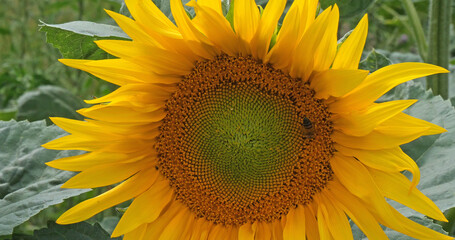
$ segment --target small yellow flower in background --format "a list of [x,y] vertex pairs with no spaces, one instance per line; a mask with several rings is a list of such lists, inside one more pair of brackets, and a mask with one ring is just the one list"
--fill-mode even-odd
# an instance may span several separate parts
[[[219,0],[192,0],[188,5],[195,8],[196,17],[189,19],[180,0],[171,0],[171,8],[177,27],[149,0],[125,0],[134,20],[113,12],[108,12],[133,41],[111,40],[97,41],[98,47],[119,58],[98,61],[61,59],[62,63],[88,72],[120,87],[112,93],[86,102],[97,105],[78,111],[87,118],[85,122],[53,117],[53,122],[71,134],[46,144],[46,148],[63,150],[76,149],[89,151],[82,155],[60,159],[47,163],[52,167],[64,170],[81,172],[63,184],[64,188],[92,188],[121,183],[105,193],[76,205],[61,216],[57,223],[67,224],[83,221],[106,209],[130,199],[134,199],[114,230],[113,237],[123,235],[125,240],[151,239],[306,239],[353,239],[348,217],[371,239],[388,239],[379,224],[418,239],[453,239],[409,220],[389,205],[385,198],[394,200],[436,220],[447,221],[436,205],[416,188],[420,175],[417,164],[398,147],[423,135],[439,134],[446,130],[433,124],[412,117],[401,112],[417,101],[408,100],[374,103],[378,98],[396,85],[413,79],[447,71],[439,67],[422,63],[404,63],[387,66],[372,73],[357,69],[368,29],[367,16],[363,17],[356,28],[341,46],[337,48],[337,35],[339,12],[336,5],[315,16],[318,2],[314,0],[295,0],[287,14],[273,46],[271,40],[285,6],[286,0],[270,0],[261,15],[254,0],[235,1],[233,25],[223,16]],[[405,169],[414,175],[411,182],[402,173]]]

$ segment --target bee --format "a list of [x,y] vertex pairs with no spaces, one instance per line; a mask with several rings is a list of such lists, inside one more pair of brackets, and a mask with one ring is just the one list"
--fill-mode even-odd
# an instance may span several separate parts
[[312,122],[306,117],[304,117],[303,122],[303,128],[302,128],[304,135],[305,138],[310,138],[310,139],[314,138],[314,126]]

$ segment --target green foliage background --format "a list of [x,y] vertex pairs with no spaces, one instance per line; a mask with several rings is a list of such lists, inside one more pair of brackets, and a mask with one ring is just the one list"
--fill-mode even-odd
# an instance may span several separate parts
[[[37,151],[44,151],[38,146],[49,140],[51,136],[56,137],[63,132],[51,124],[48,117],[58,116],[76,119],[82,118],[75,110],[86,106],[82,100],[105,95],[115,89],[114,85],[107,83],[85,73],[65,66],[56,60],[63,57],[72,58],[97,59],[112,57],[92,44],[93,40],[105,38],[121,38],[126,37],[111,30],[112,35],[85,35],[62,29],[60,25],[50,25],[82,20],[104,24],[115,25],[102,8],[120,12],[128,16],[128,11],[122,5],[123,0],[0,0],[0,143],[5,144],[8,134],[15,131],[42,131],[43,136],[50,134],[48,138],[44,137],[30,145]],[[321,0],[322,9],[335,2],[339,5],[342,19],[339,28],[339,38],[354,28],[364,13],[369,13],[369,33],[361,68],[373,71],[388,64],[409,61],[422,61],[419,52],[417,39],[402,1],[390,0]],[[127,206],[128,202],[103,212],[83,223],[67,226],[59,226],[54,223],[58,216],[75,204],[104,192],[108,188],[101,188],[79,195],[82,191],[58,195],[56,203],[40,204],[36,212],[30,213],[8,233],[0,232],[0,239],[61,239],[62,235],[69,239],[108,239],[109,235],[121,215],[119,208]],[[410,108],[411,114],[444,126],[450,131],[442,137],[426,137],[404,146],[404,150],[423,162],[421,168],[431,175],[435,170],[427,165],[428,159],[438,159],[434,164],[445,167],[450,166],[447,174],[455,175],[454,165],[451,152],[455,151],[455,127],[450,120],[454,121],[455,83],[454,67],[450,66],[449,98],[453,101],[445,101],[424,90],[425,83],[424,78],[392,90],[383,100],[414,98],[419,98],[424,102]],[[440,206],[444,206],[445,214],[451,221],[447,223],[436,223],[429,219],[409,213],[407,215],[427,226],[443,231],[455,236],[455,202],[453,186],[454,178],[449,176],[440,183],[449,194],[435,193]],[[4,150],[5,145],[0,145],[0,185],[4,183],[10,166],[24,164]],[[426,35],[428,30],[429,4],[430,0],[412,0]],[[0,215],[8,210],[8,200],[19,188],[7,191],[0,188]],[[455,65],[455,36],[454,32],[455,14],[452,14],[450,53],[450,63]],[[47,149],[40,160],[44,163],[51,160],[59,154],[68,155],[77,153],[73,152],[53,153]],[[153,0],[171,19],[168,0]],[[21,141],[13,138],[10,148],[21,149]],[[422,178],[423,187],[434,186],[435,182],[431,181],[431,177],[427,179]],[[428,119],[426,112],[430,108],[436,111],[434,118]],[[354,235],[357,240],[365,237],[354,227]],[[70,174],[49,184],[55,186]],[[391,238],[408,239],[389,232]],[[257,0],[258,4],[265,6],[267,0]],[[24,122],[15,122],[20,120],[43,121],[30,123]],[[417,148],[426,150],[423,154],[414,152]],[[42,164],[42,172],[51,171]],[[191,9],[187,8],[190,15],[194,15]],[[34,158],[25,158],[32,162]],[[65,200],[68,196],[77,196]],[[229,8],[224,4],[226,12]]]

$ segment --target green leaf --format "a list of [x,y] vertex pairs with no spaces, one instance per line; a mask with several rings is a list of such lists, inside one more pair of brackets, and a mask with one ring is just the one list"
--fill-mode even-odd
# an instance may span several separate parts
[[120,219],[120,217],[118,216],[107,216],[109,217],[104,217],[100,223],[101,227],[107,231],[108,233],[112,233],[117,225]]
[[115,26],[90,22],[84,21],[75,21],[62,24],[50,24],[42,23],[40,31],[46,32],[47,42],[51,44],[60,51],[64,58],[79,59],[93,59],[91,60],[105,59],[111,56],[99,48],[93,41],[105,39],[130,39],[119,27]]
[[340,17],[343,18],[349,18],[363,14],[366,12],[367,8],[371,6],[375,1],[376,0],[341,0],[343,1],[337,0],[321,0],[320,3],[322,8],[325,9],[330,6],[336,4],[337,4],[340,10]]
[[[164,15],[168,16],[168,17],[172,15],[171,12],[170,4],[170,0],[153,0],[153,2],[164,14]],[[183,4],[185,4],[189,1],[185,1],[185,3]]]
[[121,6],[119,12],[119,13],[128,17],[132,18],[132,16],[124,1],[123,0],[119,0],[121,1]]
[[230,9],[230,3],[234,2],[231,0],[230,2],[226,1],[222,1],[221,3],[223,16],[227,16],[227,14]]
[[225,17],[226,17],[226,18],[230,24],[233,30],[234,28],[234,8],[235,0],[231,0],[229,5],[229,9]]
[[12,120],[7,122],[0,121],[0,236],[7,235],[12,233],[14,227],[26,221],[31,217],[47,207],[63,202],[64,199],[77,195],[90,190],[84,189],[61,189],[59,186],[75,174],[70,172],[57,170],[46,166],[45,162],[59,158],[77,155],[82,151],[62,151],[48,150],[41,147],[41,145],[60,136],[65,135],[64,131],[56,126],[46,127],[45,121],[39,121],[30,123],[25,121],[17,122]]
[[33,240],[110,240],[114,239],[120,240],[120,237],[114,238],[110,238],[109,234],[97,223],[93,225],[83,222],[67,225],[59,225],[53,222],[48,222],[48,227],[46,228],[35,231]]
[[368,70],[371,72],[373,72],[381,68],[389,65],[393,63],[386,57],[382,54],[378,52],[373,49],[367,56],[365,59],[360,62],[359,67],[361,69]]
[[18,99],[18,107],[16,117],[17,120],[26,120],[33,121],[45,119],[48,124],[51,124],[49,117],[63,117],[82,120],[84,117],[74,111],[84,107],[81,100],[72,95],[68,90],[55,86],[40,86],[37,90],[26,92]]
[[413,53],[391,52],[386,50],[380,49],[376,49],[376,51],[380,53],[389,59],[393,63],[414,62],[423,62],[422,58],[418,55]]

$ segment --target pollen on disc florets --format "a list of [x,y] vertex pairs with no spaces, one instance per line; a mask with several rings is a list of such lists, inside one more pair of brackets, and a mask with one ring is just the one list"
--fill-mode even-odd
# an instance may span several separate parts
[[330,136],[332,129],[329,112],[323,101],[313,98],[314,94],[307,84],[249,56],[235,56],[219,55],[215,59],[197,62],[192,72],[184,77],[177,90],[166,103],[167,115],[163,121],[156,146],[160,172],[169,179],[178,199],[188,206],[196,215],[218,224],[237,225],[257,221],[269,221],[280,218],[296,205],[305,204],[312,200],[312,196],[323,188],[333,175],[329,162],[334,150]]

